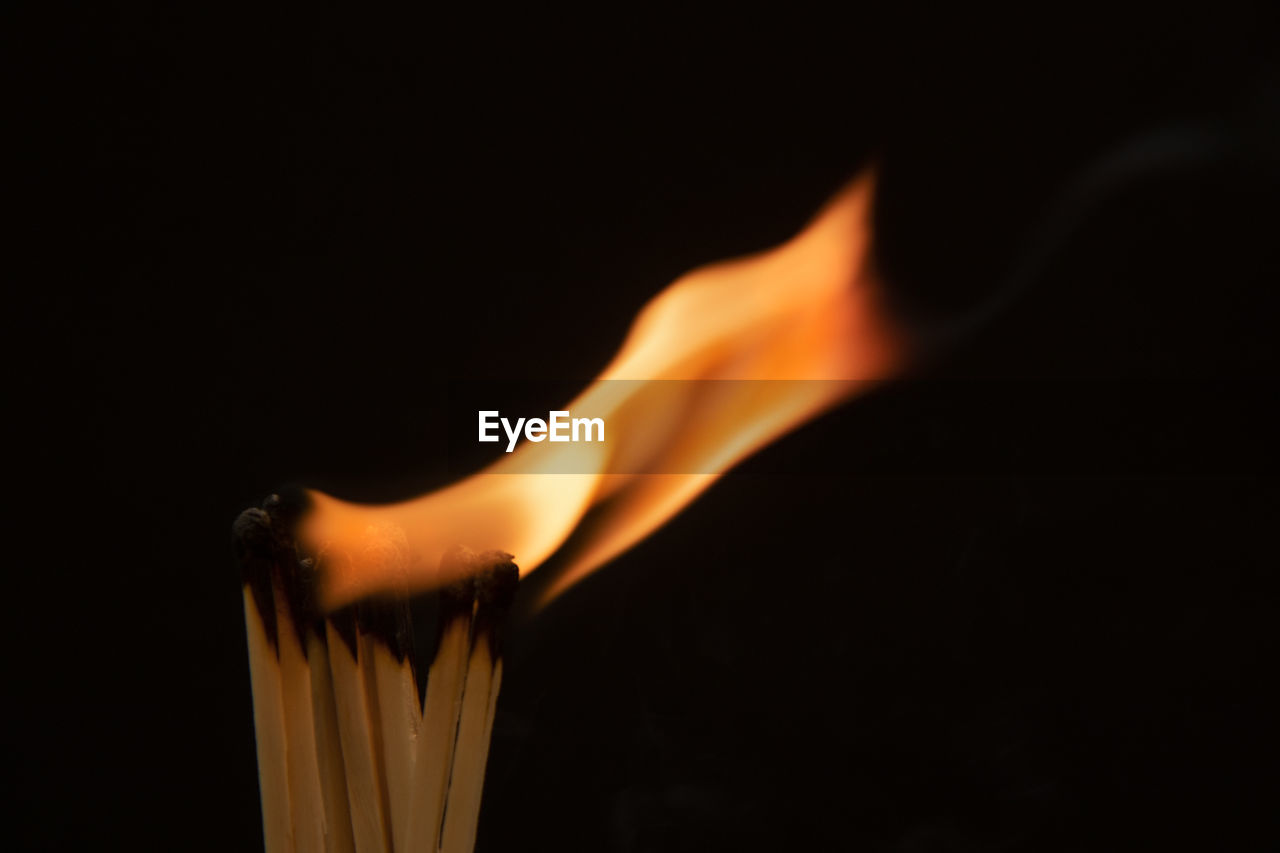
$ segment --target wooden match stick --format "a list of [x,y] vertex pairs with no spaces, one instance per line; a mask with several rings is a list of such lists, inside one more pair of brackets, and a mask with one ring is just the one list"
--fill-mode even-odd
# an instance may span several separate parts
[[[275,543],[274,578],[278,642],[286,736],[286,763],[292,813],[293,836],[296,849],[346,853],[354,850],[336,715],[328,672],[328,654],[323,642],[314,596],[314,580],[310,563],[298,560],[292,537],[292,510],[273,495],[264,502],[271,516]],[[322,684],[313,684],[313,672],[318,676]]]
[[508,554],[486,555],[489,568],[476,579],[476,610],[473,619],[472,638],[451,772],[445,806],[440,848],[443,853],[470,853],[474,849],[490,740],[502,674],[501,654],[504,623],[518,585],[519,571]]
[[470,646],[471,627],[475,596],[474,577],[484,566],[481,556],[463,547],[455,547],[445,554],[441,561],[441,575],[462,578],[439,592],[439,620],[434,655],[428,671],[423,712],[423,725],[420,733],[413,785],[409,830],[407,836],[408,849],[436,851],[439,845],[439,838],[453,756]]
[[421,720],[421,710],[413,666],[411,623],[407,598],[402,596],[397,598],[370,602],[361,613],[368,613],[370,632],[362,636],[361,653],[371,661],[377,716],[377,728],[382,750],[382,762],[393,850],[406,852],[413,776],[417,742]]
[[241,568],[252,695],[265,850],[269,853],[292,853],[294,846],[287,774],[285,717],[278,650],[278,630],[272,580],[273,569],[271,521],[266,511],[255,508],[243,511],[232,527],[237,560]]
[[384,853],[391,849],[387,799],[382,762],[382,751],[377,725],[378,716],[373,681],[372,665],[366,654],[362,655],[360,636],[365,632],[360,628],[357,607],[351,606],[331,615],[326,623],[329,656],[342,752],[347,775],[347,794],[355,846],[358,853]]
[[[309,669],[317,760],[324,806],[327,853],[355,853],[355,849],[348,799],[347,782],[326,630],[314,606],[306,616],[306,654]],[[308,558],[300,562],[300,577],[306,589],[315,590],[314,565]],[[315,597],[309,596],[312,605]]]

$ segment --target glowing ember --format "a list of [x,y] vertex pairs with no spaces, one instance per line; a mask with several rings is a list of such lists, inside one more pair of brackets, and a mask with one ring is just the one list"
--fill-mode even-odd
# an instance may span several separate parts
[[[583,444],[524,444],[482,472],[414,500],[386,506],[359,506],[313,492],[314,508],[300,531],[303,545],[322,555],[324,603],[332,608],[379,590],[399,588],[429,589],[452,581],[438,570],[441,555],[454,544],[515,554],[524,573],[537,568],[564,542],[588,510],[600,506],[548,600],[653,531],[709,487],[723,472],[756,450],[892,372],[899,364],[902,345],[878,304],[879,289],[868,262],[873,177],[868,172],[850,184],[796,237],[771,251],[694,270],[671,285],[642,310],[618,355],[591,386],[564,409],[606,421],[609,441]],[[750,393],[724,394],[725,381],[753,380]],[[379,547],[388,529],[404,531],[400,549]]]

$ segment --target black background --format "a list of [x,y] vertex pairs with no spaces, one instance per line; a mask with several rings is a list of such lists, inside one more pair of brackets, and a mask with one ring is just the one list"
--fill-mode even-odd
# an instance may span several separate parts
[[[1277,841],[1273,679],[1276,489],[1266,402],[1273,398],[1280,89],[1268,21],[1229,9],[1129,21],[1077,11],[1037,22],[913,20],[774,12],[754,20],[591,20],[565,14],[399,17],[377,12],[192,13],[154,5],[89,10],[50,29],[22,85],[37,155],[21,181],[36,192],[15,237],[50,237],[15,315],[15,338],[35,331],[9,375],[42,393],[36,440],[17,449],[36,472],[10,610],[17,683],[8,749],[19,783],[16,834],[30,849],[257,849],[261,833],[240,594],[227,531],[238,510],[291,481],[359,500],[401,499],[446,481],[442,407],[451,380],[532,378],[562,401],[603,367],[642,303],[687,268],[785,240],[844,181],[873,159],[881,167],[877,257],[898,309],[929,345],[908,381],[818,420],[745,464],[655,535],[513,631],[482,816],[480,849],[637,850],[735,849],[990,850],[1273,849]],[[949,321],[1000,293],[1017,294],[1006,310],[966,338],[946,339]]]

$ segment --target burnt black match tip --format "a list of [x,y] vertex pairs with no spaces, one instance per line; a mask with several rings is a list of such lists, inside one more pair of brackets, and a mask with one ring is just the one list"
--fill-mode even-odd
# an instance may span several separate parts
[[307,631],[314,631],[322,638],[316,595],[316,568],[314,560],[298,554],[294,533],[297,520],[310,504],[305,492],[299,489],[285,489],[264,499],[261,508],[250,508],[241,513],[233,524],[233,541],[244,581],[250,586],[273,643],[278,641],[277,604],[284,604],[305,655],[308,646]]
[[476,593],[475,579],[477,574],[483,567],[480,555],[465,546],[456,545],[446,551],[440,562],[439,573],[444,577],[455,578],[439,590],[442,622],[453,616],[470,618]]
[[478,558],[481,567],[476,576],[476,595],[481,606],[492,607],[503,610],[508,609],[513,601],[518,588],[519,570],[513,559],[513,555],[498,550],[481,553]]
[[312,505],[312,500],[306,490],[298,485],[286,484],[265,498],[262,503],[262,507],[273,515],[279,523],[287,527],[292,528],[302,516],[308,512]]
[[270,515],[262,509],[251,508],[243,511],[232,524],[232,532],[234,553],[241,572],[242,582],[249,587],[270,643],[274,646],[278,645],[277,617],[272,586],[272,577],[276,556],[279,550]]
[[490,551],[479,555],[484,568],[476,575],[476,592],[477,604],[473,625],[473,637],[477,640],[482,636],[486,638],[490,656],[495,661],[501,656],[504,630],[507,614],[514,600],[519,585],[519,570],[510,554],[500,551]]

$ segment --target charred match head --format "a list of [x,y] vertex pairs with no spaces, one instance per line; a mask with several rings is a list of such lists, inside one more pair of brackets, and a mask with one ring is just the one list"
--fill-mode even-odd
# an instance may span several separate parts
[[483,555],[479,554],[464,546],[459,545],[451,548],[442,556],[440,564],[440,576],[445,577],[452,577],[457,579],[440,589],[439,596],[441,609],[440,618],[442,626],[452,618],[464,616],[469,619],[473,611],[476,591],[476,578],[484,569]]
[[262,500],[262,507],[281,523],[285,525],[292,531],[300,519],[310,510],[312,502],[306,490],[296,486],[284,486]]
[[265,628],[267,639],[274,648],[278,643],[272,579],[276,548],[270,516],[264,509],[250,508],[241,513],[234,522],[232,528],[234,553],[241,572],[242,581],[250,590]]
[[496,660],[501,654],[503,628],[518,588],[519,570],[510,554],[495,550],[479,555],[484,568],[476,576],[476,610],[473,623],[473,645],[477,647],[482,639],[486,639],[491,657]]
[[251,589],[271,643],[278,644],[278,615],[274,600],[277,596],[286,607],[303,650],[307,647],[306,631],[317,628],[319,612],[316,594],[316,570],[314,560],[298,554],[294,531],[296,521],[306,509],[306,495],[299,490],[285,490],[283,494],[273,494],[264,499],[261,508],[250,508],[241,513],[233,524],[233,545],[244,583]]

